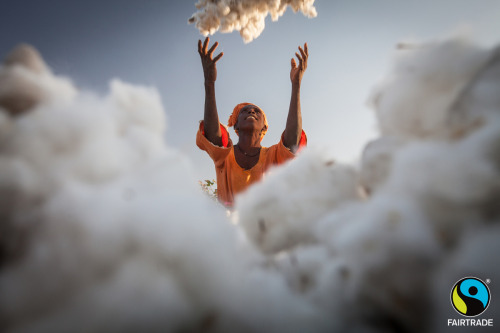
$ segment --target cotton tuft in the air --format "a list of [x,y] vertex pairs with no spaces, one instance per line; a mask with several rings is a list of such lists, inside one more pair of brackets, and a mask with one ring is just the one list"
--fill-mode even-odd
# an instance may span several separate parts
[[[436,332],[453,332],[457,327],[446,327],[447,318],[462,318],[450,305],[450,291],[455,282],[467,275],[490,280],[494,298],[500,273],[494,254],[499,252],[500,195],[500,49],[484,49],[461,37],[396,49],[395,62],[385,79],[375,87],[372,99],[381,135],[364,148],[360,166],[338,164],[327,150],[311,146],[281,168],[272,169],[263,181],[236,198],[236,210],[230,222],[224,209],[203,195],[190,171],[191,162],[164,142],[165,116],[160,97],[154,88],[140,87],[113,80],[105,97],[75,87],[69,79],[53,75],[35,50],[25,46],[10,55],[0,69],[0,330],[7,332],[64,332],[78,330],[97,332]],[[481,317],[500,320],[495,298]]]
[[290,6],[295,13],[299,11],[309,18],[317,17],[317,13],[314,4],[314,0],[199,0],[195,5],[198,10],[187,22],[194,23],[197,29],[205,36],[214,34],[217,30],[223,33],[229,33],[235,30],[239,32],[245,43],[249,43],[260,35],[263,31],[265,27],[265,20],[268,15],[271,15],[272,21],[277,21]]

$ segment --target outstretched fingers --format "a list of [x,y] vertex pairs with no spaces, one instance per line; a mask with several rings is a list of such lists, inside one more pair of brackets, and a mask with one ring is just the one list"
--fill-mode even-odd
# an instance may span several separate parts
[[301,54],[303,59],[306,60],[307,58],[307,56],[303,49],[299,46],[299,50]]
[[218,42],[215,42],[213,46],[209,49],[207,54],[211,59],[214,51],[217,47],[219,45]]
[[295,54],[297,58],[299,61],[299,69],[302,69],[303,67],[303,60],[301,56],[296,52],[295,53]]
[[296,52],[295,54],[296,56],[299,60],[299,67],[301,70],[305,70],[307,68],[308,52],[308,47],[307,43],[305,43],[303,49],[300,45],[298,48],[299,49],[300,55]]
[[307,43],[305,43],[303,47],[299,46],[298,49],[299,52],[295,52],[295,55],[298,61],[298,66],[296,59],[292,56],[291,63],[291,68],[290,77],[293,84],[300,84],[303,75],[307,67],[308,52]]
[[302,58],[304,58],[304,60],[307,56],[302,48],[302,47],[299,46],[298,48],[301,54]]
[[205,55],[207,54],[207,50],[210,39],[211,38],[207,37],[206,38],[203,45],[203,50],[202,50]]
[[204,40],[203,44],[200,39],[198,42],[198,51],[204,62],[209,63],[214,63],[214,64],[223,56],[223,52],[219,53],[216,57],[212,59],[214,51],[215,51],[219,44],[220,43],[216,42],[208,49],[210,38],[208,37]]
[[[305,70],[307,68],[307,64],[308,56],[306,52],[299,46],[299,50],[302,56],[302,60],[303,60],[302,64],[302,68]],[[305,44],[304,47],[305,49]]]
[[222,52],[216,56],[213,60],[213,63],[215,63],[222,57],[224,53]]
[[201,57],[202,53],[202,43],[200,39],[198,42],[198,52],[200,55]]

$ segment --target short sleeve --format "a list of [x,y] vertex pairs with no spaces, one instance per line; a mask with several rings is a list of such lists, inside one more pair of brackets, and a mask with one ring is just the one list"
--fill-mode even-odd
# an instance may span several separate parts
[[202,150],[206,151],[211,158],[214,162],[217,167],[218,164],[223,162],[230,152],[232,148],[232,142],[230,138],[227,130],[222,124],[220,125],[222,136],[222,141],[223,147],[215,145],[206,138],[204,132],[204,124],[202,120],[201,122],[196,137],[196,143],[198,147]]
[[[286,161],[295,157],[294,153],[284,145],[283,140],[283,133],[279,143],[269,148],[269,153],[273,164],[280,164]],[[298,151],[300,151],[307,146],[307,137],[304,131],[302,131],[300,140],[299,145]]]

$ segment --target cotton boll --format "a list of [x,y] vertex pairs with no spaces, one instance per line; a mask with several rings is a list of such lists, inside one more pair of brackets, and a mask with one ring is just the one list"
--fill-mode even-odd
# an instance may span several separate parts
[[195,5],[198,10],[187,22],[194,23],[197,29],[204,35],[213,34],[219,30],[224,33],[228,33],[235,30],[239,31],[245,43],[250,42],[261,34],[265,27],[265,18],[270,14],[273,21],[277,21],[284,13],[289,5],[294,12],[300,11],[305,15],[310,18],[317,16],[316,10],[314,6],[314,0],[221,0],[217,1],[203,0],[199,0]]
[[236,198],[236,208],[239,212],[240,219],[239,223],[246,231],[251,239],[265,252],[275,252],[290,248],[299,244],[313,241],[311,232],[314,222],[327,212],[339,206],[345,202],[358,199],[355,169],[350,167],[336,164],[319,149],[309,149],[285,166],[275,169],[265,177],[265,182],[254,185],[246,192]]
[[479,116],[473,109],[469,110],[471,114],[460,115],[459,120],[454,120],[456,126],[451,126],[451,118],[456,117],[451,110],[455,101],[467,86],[490,58],[490,52],[479,48],[463,38],[456,38],[440,42],[427,43],[410,49],[399,50],[392,73],[374,90],[371,99],[376,111],[380,129],[383,135],[389,135],[411,140],[420,139],[451,139],[459,133],[467,132],[470,125],[470,119],[477,121]]

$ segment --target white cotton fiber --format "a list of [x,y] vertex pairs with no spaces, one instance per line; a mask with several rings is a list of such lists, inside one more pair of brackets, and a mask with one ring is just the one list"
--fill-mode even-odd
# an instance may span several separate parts
[[235,30],[239,31],[245,43],[248,43],[259,36],[263,31],[265,27],[265,18],[270,14],[273,21],[277,21],[284,13],[289,5],[294,12],[300,11],[310,18],[315,17],[317,14],[314,4],[314,0],[220,0],[216,1],[210,0],[199,0],[195,5],[198,11],[192,15],[188,22],[193,23],[203,35],[213,34],[219,30],[224,33],[228,33]]
[[447,238],[459,231],[463,223],[468,224],[483,220],[490,210],[494,209],[496,202],[495,198],[500,194],[500,169],[485,155],[480,147],[486,148],[497,142],[500,137],[500,133],[496,127],[497,133],[484,133],[489,130],[485,126],[481,132],[472,134],[462,141],[449,143],[418,143],[410,145],[397,156],[393,166],[395,170],[388,181],[386,190],[394,195],[403,196],[412,196],[418,199],[423,209],[434,222],[435,227],[444,228],[442,237]]
[[38,51],[29,45],[21,44],[10,53],[5,60],[4,64],[0,66],[0,106],[13,115],[20,114],[28,110],[41,102],[47,101],[58,102],[66,102],[75,96],[76,91],[70,81],[61,77],[55,77],[50,71],[43,61]]
[[[33,50],[1,66],[0,84],[0,330],[8,332],[64,332],[78,330],[100,332],[444,332],[447,318],[462,318],[450,307],[450,291],[455,282],[468,275],[490,280],[492,291],[500,275],[494,254],[498,252],[500,179],[500,63],[498,49],[486,50],[457,38],[403,50],[385,84],[379,85],[373,101],[382,135],[365,147],[359,171],[353,166],[336,164],[333,157],[318,148],[308,148],[288,163],[267,173],[262,181],[238,196],[232,222],[222,208],[203,195],[191,175],[189,160],[163,142],[166,122],[160,97],[154,88],[136,87],[114,80],[106,97],[78,90],[67,80],[53,75]],[[499,321],[498,308],[494,300],[483,316]]]
[[[500,105],[498,97],[500,90],[498,50],[485,50],[458,38],[398,51],[405,53],[397,58],[392,73],[378,86],[373,105],[377,114],[381,136],[367,145],[363,154],[358,181],[370,196],[362,200],[348,195],[338,205],[339,193],[349,194],[346,188],[356,189],[356,180],[348,187],[334,185],[350,183],[351,177],[339,171],[334,182],[329,181],[327,170],[317,169],[324,157],[317,152],[301,164],[304,154],[238,198],[239,222],[262,251],[274,254],[269,259],[269,266],[284,275],[289,285],[326,313],[333,313],[330,324],[334,332],[403,332],[441,331],[443,321],[454,314],[449,301],[449,290],[457,280],[468,275],[498,276],[500,271],[490,260],[475,259],[494,254],[494,236],[489,235],[498,223],[500,215],[498,200],[500,193]],[[329,203],[322,208],[318,205],[318,197]],[[290,185],[292,178],[301,190],[296,190]],[[499,319],[495,312],[489,312],[489,317]],[[288,181],[273,181],[276,175]],[[440,300],[436,301],[438,287]]]
[[313,238],[311,231],[313,224],[327,212],[348,201],[357,200],[358,196],[355,170],[351,167],[337,164],[320,150],[309,149],[282,168],[273,170],[266,176],[265,181],[251,187],[248,191],[237,197],[236,202],[236,208],[239,213],[239,223],[247,232],[250,237],[263,251],[271,253],[289,249],[297,244],[311,242]]
[[[1,84],[6,97],[27,98],[34,103],[22,112],[1,111],[0,123],[0,330],[8,332],[65,332],[77,330],[97,332],[158,332],[203,331],[232,332],[236,328],[243,332],[303,331],[309,328],[324,329],[324,320],[313,305],[291,292],[282,276],[258,265],[265,260],[241,238],[241,234],[227,219],[225,211],[203,195],[192,175],[189,160],[164,144],[165,115],[159,95],[154,88],[137,87],[118,81],[112,81],[110,91],[106,97],[75,89],[70,82],[44,70],[42,74],[36,71],[47,66],[22,67],[22,75],[16,72],[18,64],[4,63]],[[40,65],[44,61],[28,46],[33,62]],[[18,77],[29,78],[29,85],[12,84]],[[41,92],[36,99],[31,99],[31,91]]]
[[392,162],[394,153],[403,145],[403,142],[399,139],[389,136],[385,136],[373,140],[366,145],[362,153],[359,180],[366,192],[371,193],[375,191],[378,187],[384,183],[391,172]]
[[[474,110],[468,110],[474,114],[466,114],[456,115],[452,109],[454,103],[463,91],[487,62],[490,57],[490,53],[474,45],[468,40],[464,38],[455,38],[450,40],[425,43],[409,49],[398,49],[395,63],[390,74],[379,84],[372,94],[371,100],[375,107],[380,129],[382,134],[411,140],[418,139],[449,139],[460,135],[472,126],[470,118],[477,121],[477,115]],[[452,122],[453,117],[460,117]]]
[[[371,331],[385,331],[389,329],[397,329],[403,331],[410,327],[416,330],[421,329],[423,324],[415,314],[426,301],[419,296],[425,290],[427,279],[427,272],[431,270],[440,256],[440,248],[425,219],[414,202],[404,199],[379,196],[364,204],[348,206],[320,221],[316,230],[317,236],[327,248],[330,256],[320,277],[321,285],[311,296],[330,310],[337,313],[342,320],[343,330],[355,329]],[[332,299],[325,295],[336,295]],[[425,315],[425,311],[420,311],[420,315]]]

